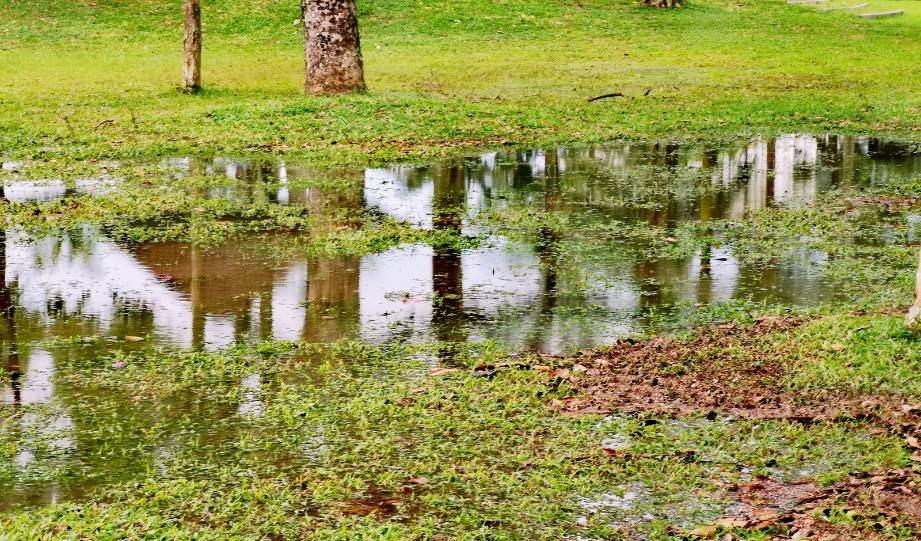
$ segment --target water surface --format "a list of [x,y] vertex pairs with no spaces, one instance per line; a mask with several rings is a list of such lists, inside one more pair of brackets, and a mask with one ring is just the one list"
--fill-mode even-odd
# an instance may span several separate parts
[[[914,145],[857,137],[792,135],[720,145],[635,144],[493,152],[421,167],[398,166],[365,170],[320,171],[290,163],[251,162],[224,158],[164,159],[159,165],[164,175],[223,174],[236,182],[208,191],[208,197],[266,201],[317,208],[371,209],[421,227],[471,235],[481,234],[477,213],[552,212],[567,216],[571,230],[541,233],[536,239],[489,236],[473,248],[461,249],[409,244],[365,256],[309,256],[290,248],[295,238],[281,234],[250,236],[216,248],[180,243],[121,245],[92,228],[35,239],[12,227],[0,232],[0,362],[7,376],[0,379],[0,407],[25,408],[2,427],[5,434],[33,430],[61,433],[42,449],[19,448],[10,463],[0,467],[0,507],[40,503],[78,496],[116,479],[155,475],[172,454],[170,434],[192,435],[219,464],[222,445],[247,430],[247,419],[260,416],[267,385],[258,372],[228,384],[241,389],[232,403],[191,392],[166,404],[137,402],[128,394],[96,395],[94,390],[60,384],[55,372],[75,356],[91,360],[115,348],[127,350],[153,345],[218,350],[236,342],[270,338],[324,343],[351,338],[376,343],[496,340],[510,348],[553,352],[597,346],[644,329],[656,312],[678,306],[711,304],[736,299],[811,306],[836,299],[836,288],[823,275],[827,254],[799,248],[768,264],[748,264],[719,242],[681,258],[649,259],[622,243],[588,243],[578,235],[602,223],[644,224],[676,231],[683,225],[738,218],[766,207],[804,205],[830,190],[855,190],[921,173],[921,151]],[[3,197],[14,202],[47,201],[61,196],[104,193],[118,187],[118,164],[108,164],[106,176],[72,183],[4,180]],[[100,423],[77,405],[89,400],[101,401],[120,420],[119,446],[131,453],[101,454],[102,441],[81,439],[81,423]],[[332,189],[306,188],[298,181],[326,176],[348,187]],[[78,348],[51,348],[49,339],[98,337]]]

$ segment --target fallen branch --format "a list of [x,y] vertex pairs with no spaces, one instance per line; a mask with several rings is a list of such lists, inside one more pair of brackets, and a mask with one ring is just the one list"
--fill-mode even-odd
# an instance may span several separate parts
[[97,131],[100,128],[106,125],[115,123],[115,119],[109,119],[99,122],[93,129],[93,131]]
[[619,92],[614,93],[610,93],[590,98],[586,101],[592,102],[604,99],[618,97],[622,97],[625,95]]
[[58,116],[64,121],[69,132],[72,137],[74,134],[74,129],[68,115],[60,113],[58,113]]

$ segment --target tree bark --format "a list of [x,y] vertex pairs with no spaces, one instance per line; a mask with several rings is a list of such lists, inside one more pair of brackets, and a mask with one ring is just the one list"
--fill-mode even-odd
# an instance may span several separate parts
[[916,274],[915,299],[906,316],[906,324],[910,326],[916,326],[919,322],[919,316],[921,316],[921,256],[919,256],[919,265]]
[[200,0],[184,0],[184,41],[183,90],[187,92],[197,92],[201,86],[201,50],[202,44]]
[[364,91],[366,87],[364,77],[355,0],[302,0],[302,9],[305,38],[305,53],[306,69],[305,92],[309,94],[332,94]]

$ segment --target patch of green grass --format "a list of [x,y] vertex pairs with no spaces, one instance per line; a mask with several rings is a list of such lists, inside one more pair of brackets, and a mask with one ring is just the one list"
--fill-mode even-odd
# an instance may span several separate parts
[[[0,515],[0,528],[14,539],[55,535],[74,538],[119,534],[147,538],[252,538],[272,534],[313,539],[373,538],[426,539],[437,533],[460,539],[556,539],[565,535],[612,536],[641,532],[663,539],[666,525],[687,528],[720,517],[732,502],[721,487],[756,473],[795,478],[806,476],[833,483],[849,473],[904,464],[906,454],[897,439],[873,434],[858,423],[805,426],[786,422],[709,421],[702,417],[674,420],[652,416],[566,417],[547,411],[545,377],[537,371],[505,371],[490,380],[462,371],[430,377],[427,348],[376,348],[355,343],[324,347],[267,343],[224,353],[165,355],[155,349],[133,355],[124,369],[99,368],[95,362],[68,364],[62,401],[56,408],[29,409],[34,419],[67,415],[73,420],[69,433],[79,447],[60,451],[77,454],[84,465],[109,462],[113,469],[133,455],[135,477],[87,500]],[[241,400],[238,376],[253,369],[262,375],[261,414],[247,417],[236,413]],[[18,449],[36,446],[35,435],[10,433],[25,413],[12,413],[2,418],[7,441]],[[349,507],[370,498],[393,500],[385,515],[350,516]],[[500,359],[501,353],[487,345],[466,350],[464,364]],[[601,450],[601,442],[609,437],[625,441],[627,457],[611,457]],[[144,388],[176,393],[174,399],[148,402]],[[136,465],[160,456],[161,470],[138,470]],[[110,443],[81,449],[80,445],[115,437]],[[92,389],[97,401],[85,401],[78,397]],[[165,375],[172,366],[179,389]],[[577,527],[577,517],[586,516],[587,526]],[[165,440],[170,453],[157,455]]]
[[839,315],[822,318],[807,325],[793,334],[791,344],[796,344],[794,358],[799,359],[790,384],[797,389],[839,389],[856,393],[889,393],[914,398],[921,396],[921,355],[918,351],[918,337],[905,327],[903,318],[898,316],[860,316]]
[[[886,21],[865,21],[843,12],[823,13],[770,0],[743,3],[699,0],[678,11],[645,9],[625,0],[545,3],[532,0],[397,3],[383,0],[360,2],[369,95],[313,99],[301,96],[302,43],[296,6],[275,0],[255,4],[221,0],[205,6],[204,93],[194,97],[179,93],[180,2],[87,3],[44,0],[34,2],[11,1],[0,27],[6,45],[0,54],[6,73],[0,85],[0,149],[15,156],[86,158],[152,154],[225,153],[284,153],[326,163],[361,163],[427,158],[473,147],[588,142],[623,138],[686,138],[797,131],[898,133],[910,137],[921,122],[917,66],[908,59],[918,56],[917,34],[921,19],[906,1],[910,16]],[[628,97],[588,103],[586,98],[615,90]]]

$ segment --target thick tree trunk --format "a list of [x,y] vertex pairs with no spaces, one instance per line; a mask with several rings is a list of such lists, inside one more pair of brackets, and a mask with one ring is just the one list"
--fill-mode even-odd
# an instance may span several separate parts
[[187,92],[197,92],[201,85],[201,50],[202,44],[200,0],[184,0],[184,41],[183,90]]
[[329,94],[365,91],[365,85],[355,0],[302,0],[302,8],[305,37],[305,48],[306,70],[305,93],[310,94]]
[[921,256],[919,256],[919,266],[916,272],[915,299],[913,304],[906,315],[906,323],[910,326],[918,325],[921,321]]

